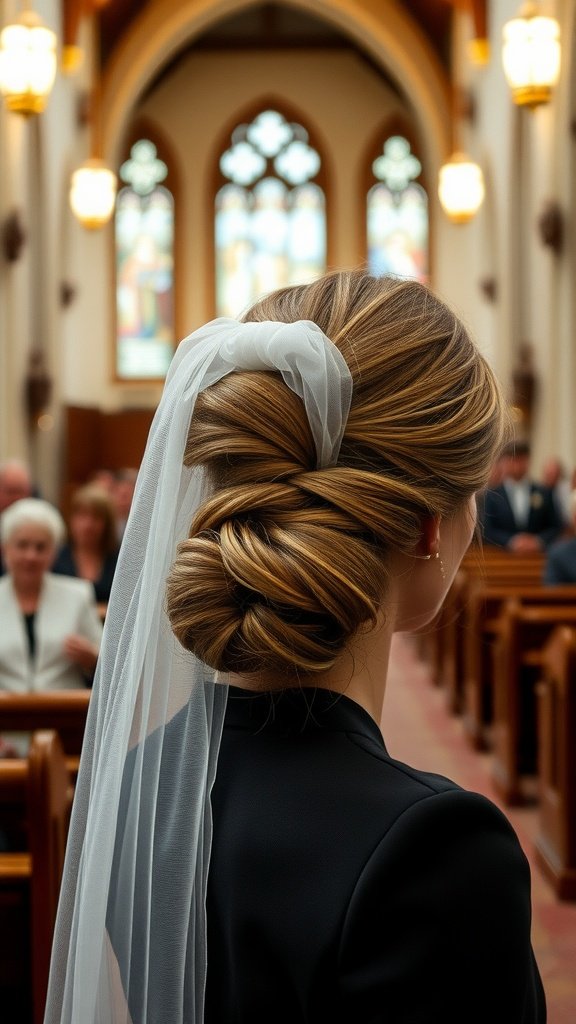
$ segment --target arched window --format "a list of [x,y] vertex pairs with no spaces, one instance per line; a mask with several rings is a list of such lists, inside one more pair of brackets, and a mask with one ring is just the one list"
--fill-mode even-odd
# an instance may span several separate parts
[[162,184],[168,173],[167,164],[158,158],[156,146],[149,139],[141,138],[131,147],[130,156],[120,167],[120,178],[125,184],[118,193],[115,216],[117,335],[116,344],[116,377],[125,380],[159,379],[165,376],[173,354],[175,342],[174,307],[174,204],[172,193]]
[[324,191],[316,180],[321,168],[320,155],[310,144],[307,131],[299,124],[290,122],[276,110],[264,110],[251,123],[239,125],[232,134],[230,147],[221,155],[219,166],[223,181],[215,200],[216,303],[217,316],[237,316],[262,295],[276,288],[290,284],[307,282],[322,274],[326,267],[326,224]]
[[367,238],[369,271],[376,275],[388,273],[403,277],[427,281],[429,272],[428,261],[428,198],[425,189],[414,180],[421,174],[421,164],[411,151],[410,143],[403,136],[393,135],[385,141],[381,154],[372,163],[372,175],[377,181],[370,187],[367,197]]

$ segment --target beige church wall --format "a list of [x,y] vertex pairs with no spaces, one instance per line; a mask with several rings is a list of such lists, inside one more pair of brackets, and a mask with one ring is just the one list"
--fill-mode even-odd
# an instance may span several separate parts
[[[432,284],[464,321],[483,352],[499,373],[499,353],[496,338],[494,306],[486,301],[480,291],[480,281],[494,273],[496,259],[495,246],[495,224],[498,217],[494,189],[487,190],[486,199],[475,217],[467,223],[453,224],[440,209],[436,234],[435,273]],[[490,157],[483,150],[483,143],[480,133],[473,133],[464,117],[452,126],[450,145],[443,159],[447,159],[453,151],[462,151],[481,165],[486,180],[491,178]],[[469,89],[471,71],[467,51],[472,25],[469,14],[465,12],[456,17],[452,42],[452,60],[456,79],[463,90]]]
[[[3,255],[0,264],[0,459],[11,455],[26,457],[26,441],[21,403],[29,329],[29,246],[24,244],[18,260],[10,262]],[[0,117],[0,220],[3,225],[10,214],[17,214],[24,230],[27,193],[26,141],[25,133],[28,126],[24,120],[8,113],[3,108]]]
[[511,153],[511,177],[519,176],[524,185],[524,201],[515,238],[521,273],[513,314],[520,325],[521,337],[533,345],[535,369],[538,390],[533,431],[533,463],[536,471],[550,454],[559,454],[569,466],[576,466],[576,439],[574,435],[574,404],[576,400],[576,380],[572,339],[565,330],[566,323],[574,324],[572,302],[574,261],[570,251],[570,232],[565,230],[565,243],[560,254],[543,244],[538,224],[546,205],[552,201],[558,203],[566,216],[575,203],[561,182],[565,169],[573,164],[567,97],[573,76],[571,51],[574,32],[573,25],[574,3],[548,3],[547,13],[556,15],[560,19],[562,47],[562,74],[551,103],[533,110],[516,110],[521,127],[520,150]]
[[559,256],[549,256],[553,290],[550,314],[550,332],[553,343],[550,350],[550,363],[554,370],[553,399],[548,405],[549,413],[554,422],[558,441],[559,452],[569,465],[576,466],[576,296],[575,292],[576,272],[576,65],[576,0],[566,0],[557,6],[557,15],[560,21],[563,44],[563,70],[555,104],[556,114],[556,134],[554,146],[553,184],[550,196],[557,198],[563,221],[563,246]]
[[[561,130],[561,89],[557,91],[551,104],[532,110],[515,107],[504,76],[501,57],[503,24],[518,12],[516,0],[499,0],[490,4],[489,19],[491,58],[485,67],[473,67],[466,55],[466,31],[459,36],[461,83],[472,95],[474,117],[460,123],[463,148],[483,167],[487,190],[486,200],[475,218],[468,224],[450,229],[452,234],[461,231],[456,268],[448,250],[440,265],[439,283],[449,295],[452,285],[445,282],[454,275],[458,307],[492,362],[508,393],[519,344],[526,342],[532,345],[540,392],[532,434],[534,468],[538,470],[546,456],[557,451],[571,464],[576,462],[573,431],[568,428],[564,413],[574,400],[574,384],[561,380],[559,349],[565,345],[558,332],[557,313],[561,283],[557,258],[541,242],[536,224],[546,201],[558,195],[558,171],[566,159],[568,132]],[[481,284],[492,277],[495,288],[494,300],[488,298]],[[558,404],[559,387],[565,388],[564,400]]]
[[[54,214],[61,186],[61,159],[74,132],[70,127],[69,83],[58,73],[45,111],[40,116],[27,118],[3,109],[0,122],[0,206],[2,221],[9,212],[18,211],[24,231],[24,242],[18,259],[12,263],[2,259],[0,277],[0,458],[16,456],[29,461],[39,487],[47,497],[55,496],[59,457],[57,411],[45,434],[29,425],[25,405],[26,380],[31,350],[41,350],[53,381],[54,395],[52,409],[58,409],[58,373],[61,350],[58,309],[58,259],[60,236],[54,225]],[[60,35],[60,4],[54,0],[45,0],[34,7],[45,24]],[[19,16],[20,5],[6,4],[2,15],[5,24]]]
[[[68,309],[62,297],[66,290],[79,291],[92,288],[92,280],[99,274],[88,258],[82,264],[72,246],[75,235],[83,233],[69,206],[69,188],[72,171],[86,158],[87,129],[79,123],[78,112],[89,83],[90,33],[85,22],[81,28],[80,41],[85,52],[84,66],[73,76],[66,76],[59,70],[50,100],[39,124],[42,129],[36,159],[41,183],[36,211],[37,235],[35,250],[39,263],[32,312],[37,322],[37,341],[46,353],[47,367],[52,380],[52,400],[48,417],[42,418],[46,428],[33,431],[31,435],[30,454],[36,477],[43,494],[57,501],[60,495],[62,432],[61,406],[66,400],[70,373],[74,374],[74,388],[80,386],[86,372],[90,372],[90,359],[87,355],[83,330],[77,328],[71,345],[68,335]],[[81,267],[85,268],[80,280]]]
[[[26,238],[18,260],[10,263],[3,258],[0,263],[0,459],[15,456],[28,460],[42,495],[57,501],[60,494],[62,454],[61,407],[67,400],[93,396],[93,390],[84,388],[84,380],[104,380],[104,368],[98,365],[105,335],[101,328],[102,309],[106,307],[107,296],[98,298],[98,283],[105,284],[108,259],[101,256],[101,240],[90,239],[73,217],[68,197],[71,172],[89,155],[88,129],[80,125],[77,114],[90,80],[90,31],[86,21],[82,24],[80,41],[86,53],[85,64],[75,76],[66,77],[58,67],[55,82],[44,112],[29,119],[2,109],[0,116],[0,220],[13,210],[19,210]],[[41,348],[52,384],[52,399],[40,428],[28,422],[24,398],[31,350]],[[61,4],[56,0],[47,0],[34,6],[45,24],[54,30],[61,41]],[[66,309],[60,297],[66,288],[76,293],[76,300]],[[19,15],[19,4],[11,11],[6,4],[4,23]]]

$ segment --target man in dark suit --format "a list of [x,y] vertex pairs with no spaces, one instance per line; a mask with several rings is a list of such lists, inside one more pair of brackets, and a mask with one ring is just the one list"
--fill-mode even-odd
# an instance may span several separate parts
[[572,536],[559,540],[550,546],[547,551],[544,569],[543,582],[547,584],[576,584],[576,490],[572,490],[570,498]]
[[502,547],[518,552],[540,551],[547,548],[559,535],[563,527],[551,489],[535,482],[529,476],[530,458],[530,445],[524,441],[511,442],[504,452],[503,477],[501,483],[485,492],[483,504],[482,531],[485,543]]

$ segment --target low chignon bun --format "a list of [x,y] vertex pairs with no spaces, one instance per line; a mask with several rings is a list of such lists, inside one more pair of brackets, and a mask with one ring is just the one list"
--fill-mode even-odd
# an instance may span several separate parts
[[448,516],[484,484],[503,435],[502,403],[492,372],[453,313],[422,284],[353,272],[329,275],[312,284],[280,290],[254,307],[245,320],[312,320],[339,346],[353,374],[353,399],[337,466],[317,471],[315,447],[302,402],[284,384],[279,374],[256,372],[232,373],[199,395],[190,428],[185,463],[207,467],[212,492],[191,525],[189,538],[180,544],[167,584],[167,609],[172,628],[182,645],[216,670],[249,673],[261,672],[296,675],[323,672],[333,665],[355,633],[374,624],[387,589],[389,551],[409,551],[418,542],[424,515]]

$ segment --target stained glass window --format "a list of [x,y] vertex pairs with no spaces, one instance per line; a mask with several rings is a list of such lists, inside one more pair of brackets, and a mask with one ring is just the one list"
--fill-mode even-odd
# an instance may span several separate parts
[[220,171],[224,181],[215,198],[216,302],[217,315],[236,316],[265,293],[287,284],[304,283],[321,275],[326,267],[326,225],[324,192],[317,180],[321,167],[320,155],[310,144],[308,133],[302,125],[290,122],[275,110],[262,111],[250,124],[240,124],[232,134],[230,147],[220,157]]
[[161,183],[167,177],[168,166],[158,158],[156,146],[147,139],[141,139],[132,146],[130,157],[120,168],[120,177],[126,184],[118,193],[115,217],[117,320],[116,375],[122,379],[157,379],[165,376],[173,354],[175,342],[174,315],[174,253],[174,205],[172,193]]
[[428,199],[425,189],[415,179],[421,174],[421,164],[411,151],[410,144],[403,136],[396,135],[388,138],[384,144],[382,154],[373,162],[372,171],[377,181],[369,190],[367,198],[367,224],[368,258],[370,272],[377,275],[387,273],[406,278],[413,278],[423,281],[428,281],[428,242],[429,238]]

